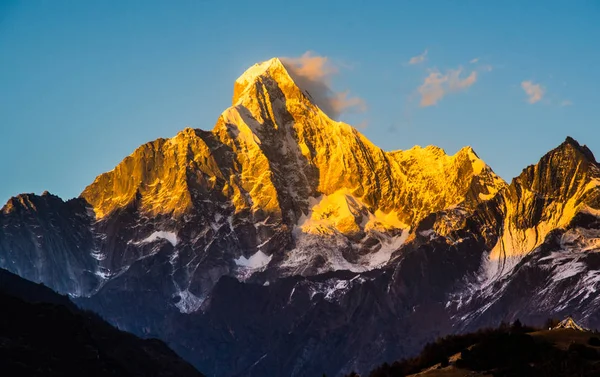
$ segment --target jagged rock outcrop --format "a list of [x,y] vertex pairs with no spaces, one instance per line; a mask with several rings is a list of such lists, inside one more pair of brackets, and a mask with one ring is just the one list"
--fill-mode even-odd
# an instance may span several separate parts
[[521,257],[542,244],[550,231],[554,229],[567,227],[579,213],[597,214],[600,207],[600,169],[588,147],[581,146],[571,138],[567,138],[565,142],[542,158],[538,163],[525,169],[512,183],[503,195],[503,224],[502,235],[492,250],[489,257],[492,263],[497,262],[495,274],[501,274],[517,263]]
[[431,213],[460,203],[470,207],[494,195],[505,184],[467,147],[450,157],[438,147],[416,148],[407,151],[385,152],[375,146],[353,128],[344,123],[333,121],[311,102],[310,95],[296,85],[279,59],[272,59],[250,69],[237,80],[233,106],[222,113],[212,132],[186,129],[172,139],[160,139],[142,146],[110,172],[100,175],[81,195],[93,206],[98,218],[103,218],[117,209],[132,205],[148,215],[168,214],[181,215],[189,212],[203,200],[223,201],[234,207],[236,213],[247,211],[260,220],[269,215],[288,225],[294,224],[309,211],[309,198],[333,194],[342,190],[362,202],[369,210],[395,211],[399,220],[409,226]]
[[482,262],[475,276],[447,305],[456,305],[461,317],[460,326],[472,328],[502,319],[507,320],[519,318],[528,321],[540,322],[550,316],[563,316],[576,312],[589,324],[600,324],[600,318],[596,315],[598,295],[593,294],[600,288],[597,270],[600,266],[597,252],[600,248],[600,167],[589,149],[569,137],[562,144],[542,157],[537,164],[528,167],[492,200],[484,205],[475,215],[480,217],[480,229],[488,229],[487,243],[480,245],[484,251]]
[[75,199],[65,202],[58,197],[45,192],[40,196],[29,194],[22,194],[9,200],[0,212],[0,266],[29,280],[37,282],[43,282],[60,292],[80,295],[90,291],[98,284],[98,278],[95,273],[97,266],[93,248],[94,242],[91,227],[93,219],[89,212],[91,210],[83,200]]

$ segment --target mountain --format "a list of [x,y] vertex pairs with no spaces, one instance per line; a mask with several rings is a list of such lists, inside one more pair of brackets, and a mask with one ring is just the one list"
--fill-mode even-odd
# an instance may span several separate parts
[[0,301],[2,308],[0,315],[0,361],[4,375],[37,376],[56,376],[77,375],[100,376],[204,376],[176,355],[160,340],[143,340],[114,328],[93,313],[80,311],[67,297],[58,295],[48,288],[25,280],[4,270],[0,270]]
[[0,213],[0,266],[72,297],[78,305],[97,312],[113,324],[140,336],[160,338],[199,369],[218,376],[267,376],[340,375],[354,370],[367,371],[378,364],[416,353],[423,345],[441,335],[469,331],[518,318],[540,324],[549,316],[572,314],[580,316],[585,327],[597,326],[597,249],[600,244],[599,166],[590,150],[569,138],[507,185],[467,146],[451,156],[435,146],[388,152],[376,147],[350,125],[330,119],[277,57],[249,68],[235,83],[232,104],[219,117],[212,131],[187,128],[170,139],[161,139],[142,145],[111,171],[98,176],[77,198],[66,202],[49,194],[19,196],[8,201]]
[[[565,142],[545,155],[538,164],[526,168],[495,201],[494,205],[503,219],[493,244],[488,242],[491,250],[484,258],[477,281],[471,283],[465,291],[452,300],[460,308],[469,313],[465,323],[475,322],[473,328],[482,322],[489,323],[490,318],[523,319],[538,322],[549,315],[579,313],[590,324],[597,325],[600,318],[596,315],[597,299],[595,292],[598,281],[597,270],[600,266],[597,252],[600,248],[600,224],[598,220],[600,205],[600,167],[587,147],[579,145],[575,140],[568,138]],[[528,294],[523,296],[524,288]]]
[[9,200],[0,212],[0,227],[1,231],[0,242],[0,268],[4,268],[29,280],[43,283],[61,292],[79,296],[91,291],[100,282],[95,273],[97,262],[92,251],[94,235],[91,228],[93,217],[86,202],[79,199],[73,199],[66,202],[56,196],[45,192],[40,196],[33,194],[22,194]]
[[[186,129],[172,139],[145,144],[110,172],[100,175],[81,195],[92,207],[99,222],[98,230],[109,238],[99,245],[102,270],[114,275],[141,257],[155,252],[156,246],[139,247],[149,240],[166,239],[176,248],[172,270],[182,299],[191,298],[194,310],[222,275],[230,275],[243,278],[268,265],[275,276],[310,275],[338,270],[365,271],[386,263],[408,236],[411,228],[430,213],[452,207],[471,209],[506,185],[468,147],[449,157],[440,148],[432,147],[385,153],[348,125],[331,120],[311,101],[310,94],[297,86],[279,59],[275,58],[251,68],[235,82],[233,105],[221,114],[212,132]],[[111,251],[118,247],[125,251],[117,254]]]

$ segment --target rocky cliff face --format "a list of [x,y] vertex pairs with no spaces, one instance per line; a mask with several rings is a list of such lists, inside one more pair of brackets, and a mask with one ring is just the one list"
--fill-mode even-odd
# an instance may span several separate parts
[[[600,210],[600,167],[589,149],[568,137],[565,142],[547,154],[535,165],[529,167],[494,199],[493,211],[487,211],[487,229],[493,229],[487,245],[489,252],[483,252],[483,259],[476,278],[470,281],[467,289],[457,295],[455,303],[464,317],[461,324],[473,328],[479,324],[502,319],[518,318],[539,322],[550,316],[562,316],[577,312],[580,318],[594,327],[598,325],[598,318],[595,314],[597,306],[595,292],[598,287],[596,253],[600,245]],[[488,215],[495,212],[495,218]]]
[[538,164],[528,167],[513,182],[503,194],[503,223],[502,236],[492,250],[489,256],[490,261],[495,265],[492,273],[501,274],[510,270],[522,257],[542,244],[550,231],[554,229],[567,227],[579,213],[595,213],[600,206],[599,196],[600,192],[600,170],[590,150],[584,146],[580,146],[574,139],[568,138],[565,142],[542,158]]
[[93,217],[84,201],[75,199],[66,202],[46,192],[39,196],[32,194],[23,194],[10,199],[2,209],[0,215],[0,266],[13,272],[31,281],[42,282],[61,292],[76,295],[84,294],[97,286],[98,278],[95,274],[97,263],[95,258],[93,236],[91,228]]
[[101,175],[76,199],[65,203],[53,196],[22,195],[9,201],[0,214],[0,266],[79,298],[78,303],[98,312],[118,326],[141,335],[160,337],[202,370],[217,375],[241,376],[337,374],[355,369],[366,371],[377,364],[416,352],[427,341],[441,335],[516,318],[535,321],[570,310],[584,317],[583,324],[596,325],[597,261],[600,169],[589,149],[569,138],[507,185],[467,146],[451,156],[434,146],[391,152],[380,150],[351,126],[328,118],[312,100],[311,95],[296,83],[278,58],[251,67],[235,82],[232,106],[222,113],[212,131],[185,129],[174,137],[144,144],[111,171]]

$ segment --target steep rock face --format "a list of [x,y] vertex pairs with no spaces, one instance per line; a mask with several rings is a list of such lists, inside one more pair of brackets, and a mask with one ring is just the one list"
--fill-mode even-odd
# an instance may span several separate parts
[[464,285],[451,294],[447,305],[457,310],[457,328],[470,329],[504,320],[519,319],[538,324],[549,317],[576,313],[583,322],[593,327],[600,324],[598,317],[593,314],[597,311],[597,291],[600,287],[597,276],[600,229],[600,167],[587,147],[579,145],[574,139],[567,138],[565,142],[547,154],[535,165],[529,167],[496,197],[480,207],[469,221],[474,225],[470,230],[469,236],[481,240],[482,260],[479,270],[472,270]]
[[94,240],[91,229],[93,218],[89,213],[90,209],[83,200],[76,199],[65,202],[57,197],[46,192],[41,196],[30,194],[23,194],[10,199],[0,212],[0,266],[29,280],[48,284],[59,292],[79,295],[89,291],[97,285],[98,279],[96,275],[97,265],[94,253]]
[[600,169],[588,147],[580,146],[574,139],[568,138],[565,142],[547,154],[536,164],[525,169],[520,176],[515,179],[503,194],[503,225],[500,238],[489,254],[490,265],[488,273],[492,276],[503,275],[519,262],[522,257],[542,244],[549,232],[555,229],[567,227],[578,213],[597,213],[600,208]]
[[562,318],[572,314],[587,327],[594,328],[600,327],[600,317],[598,313],[600,282],[598,271],[600,267],[600,223],[597,218],[589,219],[585,227],[570,224],[566,229],[558,229],[550,232],[543,243],[533,251],[529,253],[505,275],[482,286],[475,284],[468,287],[466,291],[458,290],[447,305],[455,311],[456,331],[475,329],[504,321],[509,322],[518,319],[526,323],[542,325],[547,318]]

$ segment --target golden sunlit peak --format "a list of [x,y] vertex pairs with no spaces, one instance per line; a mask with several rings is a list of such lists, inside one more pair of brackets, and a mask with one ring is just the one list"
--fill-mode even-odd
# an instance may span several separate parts
[[411,154],[419,154],[423,153],[428,154],[432,154],[438,156],[447,156],[447,154],[443,148],[433,145],[428,145],[424,147],[423,147],[419,145],[415,145],[411,148],[406,150],[398,150],[395,152],[399,153],[403,153],[403,152]]
[[174,137],[177,138],[179,138],[184,137],[182,138],[193,136],[191,137],[196,136],[196,130],[193,128],[189,126],[177,133],[178,134]]
[[238,83],[243,84],[247,83],[252,82],[259,76],[272,67],[283,67],[283,65],[279,58],[275,57],[260,63],[256,63],[245,71],[236,81]]
[[476,152],[474,150],[471,146],[466,146],[457,151],[455,155],[456,156],[465,155],[469,157],[471,159],[480,159]]
[[232,105],[235,105],[238,101],[242,93],[243,93],[260,77],[266,74],[277,79],[284,79],[288,81],[292,81],[283,64],[279,58],[275,57],[263,62],[255,64],[249,68],[240,76],[236,79],[234,86],[234,92],[232,101]]

